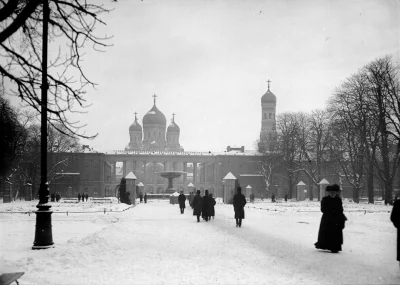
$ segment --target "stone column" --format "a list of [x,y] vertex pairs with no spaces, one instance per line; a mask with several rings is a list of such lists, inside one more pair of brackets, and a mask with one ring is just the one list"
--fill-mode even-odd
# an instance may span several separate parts
[[147,168],[146,170],[147,161],[144,160],[143,163],[143,174],[144,176],[143,180],[145,185],[146,185],[147,179]]
[[157,193],[157,187],[158,189],[157,184],[158,184],[157,181],[157,174],[155,173],[156,171],[156,161],[153,161],[153,188],[156,193]]
[[116,182],[116,161],[113,161],[112,164],[112,179],[110,179],[114,182]]
[[125,160],[123,162],[123,176],[124,178],[127,174],[127,164]]
[[233,198],[234,193],[235,189],[235,185],[236,177],[230,172],[224,177],[223,181],[225,181],[224,189],[223,198],[224,203],[227,204],[230,199]]
[[193,183],[196,187],[196,184],[194,184],[198,181],[196,181],[197,171],[197,162],[193,162]]
[[[186,172],[187,172],[187,162],[183,162],[183,171]],[[187,173],[184,173],[183,176],[183,182],[186,183],[187,179]]]
[[136,201],[136,187],[135,182],[137,178],[136,177],[133,173],[134,172],[130,172],[126,177],[125,175],[126,183],[126,191],[130,193],[129,197],[131,201],[131,204],[134,205]]
[[322,198],[326,196],[326,186],[330,185],[329,184],[329,183],[326,179],[322,179],[319,184],[320,191],[319,192],[320,196],[319,194],[319,201],[323,199]]

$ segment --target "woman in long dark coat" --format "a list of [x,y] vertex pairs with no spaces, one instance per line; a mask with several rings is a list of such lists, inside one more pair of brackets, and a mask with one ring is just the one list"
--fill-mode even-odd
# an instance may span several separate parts
[[178,195],[178,200],[181,213],[182,214],[184,213],[185,205],[186,197],[183,193],[183,192],[182,190],[179,196]]
[[[391,217],[390,217],[393,224],[397,229],[397,261],[399,261],[400,262],[400,200],[396,200],[394,203],[391,215]],[[400,263],[398,264],[400,265]]]
[[214,198],[213,199],[213,195],[214,194],[210,193],[210,197],[211,205],[210,207],[211,211],[211,215],[213,218],[214,220],[215,214],[215,208],[216,202]]
[[328,191],[329,195],[322,198],[321,203],[321,211],[323,214],[321,220],[318,236],[318,241],[314,244],[317,249],[329,250],[333,253],[337,253],[342,250],[343,238],[343,231],[346,219],[345,215],[343,214],[343,210],[342,201],[338,194],[340,190],[339,185],[336,184],[326,187],[326,191]]
[[236,227],[241,227],[242,221],[245,217],[244,210],[244,206],[246,205],[246,201],[245,197],[241,192],[241,188],[240,185],[237,189],[237,194],[234,195],[233,199],[233,203],[235,214],[236,223]]
[[200,222],[200,217],[202,209],[202,197],[200,195],[200,190],[197,190],[197,194],[194,197],[191,206],[193,209],[193,215],[196,216],[197,216],[197,222]]

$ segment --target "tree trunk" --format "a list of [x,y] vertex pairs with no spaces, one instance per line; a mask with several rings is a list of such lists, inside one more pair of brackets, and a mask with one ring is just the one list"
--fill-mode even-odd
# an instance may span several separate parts
[[359,188],[357,186],[353,186],[353,200],[355,203],[359,203]]
[[372,163],[370,163],[368,168],[367,179],[368,198],[368,203],[374,204],[374,167]]

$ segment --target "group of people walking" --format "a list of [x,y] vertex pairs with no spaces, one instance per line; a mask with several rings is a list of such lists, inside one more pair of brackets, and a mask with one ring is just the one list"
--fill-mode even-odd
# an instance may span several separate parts
[[82,199],[82,202],[84,202],[86,198],[86,201],[88,201],[88,197],[89,197],[87,193],[86,194],[84,193],[80,194],[79,192],[78,195],[78,201],[79,203]]
[[[197,190],[196,195],[191,192],[188,197],[189,203],[193,211],[193,215],[197,217],[197,222],[200,222],[200,216],[207,222],[215,218],[215,208],[216,202],[214,197],[213,199],[213,194],[206,189],[203,198],[200,194],[200,190]],[[241,192],[241,188],[240,185],[237,189],[237,193],[233,196],[234,215],[236,222],[236,227],[241,227],[244,216],[244,206],[246,205],[246,201],[245,197]],[[183,192],[182,190],[178,198],[179,205],[181,214],[183,214],[185,209],[185,205],[186,197]]]
[[58,192],[54,193],[51,193],[50,198],[51,198],[51,202],[59,202],[61,198],[61,194]]
[[142,203],[144,199],[144,203],[147,203],[147,193],[145,192],[144,196],[142,192],[140,192],[139,195],[139,199],[140,203]]

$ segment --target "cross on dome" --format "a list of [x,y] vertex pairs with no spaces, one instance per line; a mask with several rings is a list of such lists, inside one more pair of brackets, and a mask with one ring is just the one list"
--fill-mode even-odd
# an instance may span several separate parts
[[174,122],[174,118],[176,114],[175,113],[171,114],[173,115],[172,122]]
[[134,113],[135,117],[135,121],[137,121],[137,116],[135,116],[139,113],[136,112]]
[[272,82],[268,79],[267,81],[268,85],[268,91],[270,88],[270,82]]
[[154,106],[156,102],[156,97],[158,97],[155,93],[152,97],[154,98]]

